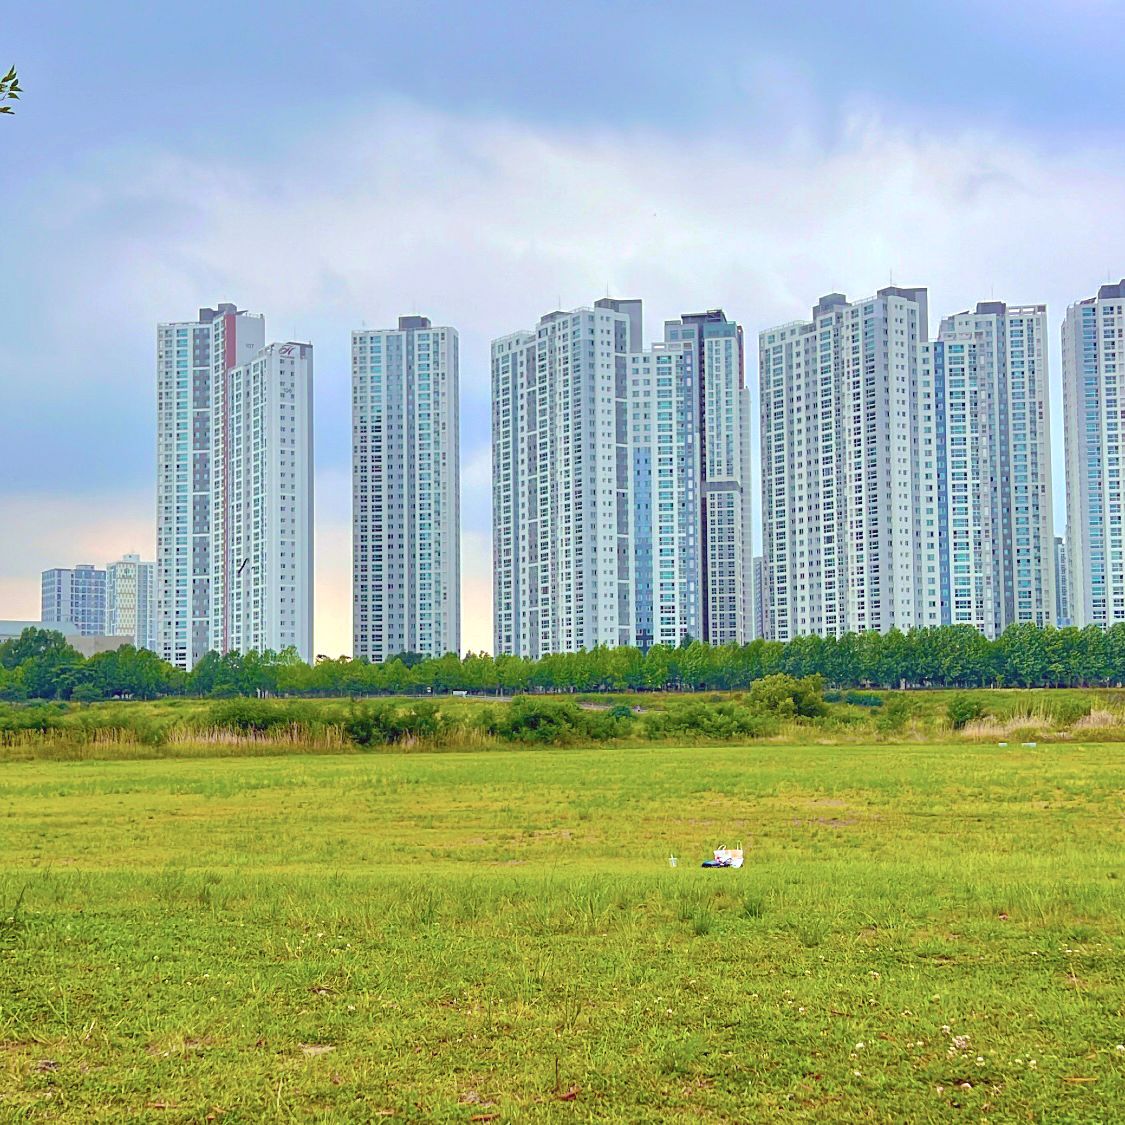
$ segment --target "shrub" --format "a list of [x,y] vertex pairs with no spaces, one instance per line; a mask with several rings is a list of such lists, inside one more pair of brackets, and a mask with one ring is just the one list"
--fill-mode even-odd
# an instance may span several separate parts
[[381,702],[364,704],[352,703],[343,723],[344,734],[358,746],[384,745],[411,740],[432,742],[441,738],[453,725],[441,714],[437,704],[429,701],[420,701],[403,710],[391,703]]
[[959,730],[971,722],[984,716],[984,709],[978,701],[969,695],[959,694],[952,697],[947,704],[947,718],[953,730]]
[[756,712],[773,714],[779,717],[817,717],[825,713],[823,677],[816,675],[799,679],[787,674],[779,673],[764,677],[752,683],[746,697],[747,705]]
[[644,729],[648,737],[657,738],[668,735],[685,734],[725,740],[740,737],[763,737],[777,733],[779,726],[776,717],[752,712],[746,708],[729,702],[717,705],[693,702],[669,706],[666,711],[647,714],[644,718]]
[[0,708],[0,733],[17,733],[34,731],[42,733],[61,728],[63,724],[64,707],[59,704],[36,703],[24,706]]
[[535,699],[518,695],[493,724],[492,732],[505,740],[536,744],[562,744],[589,733],[591,725],[587,713],[572,702]]
[[1050,712],[1058,725],[1067,727],[1090,715],[1093,709],[1093,700],[1089,697],[1080,697],[1076,698],[1063,698],[1050,700]]
[[882,706],[882,701],[880,701],[881,708],[874,720],[876,729],[882,733],[897,733],[903,729],[913,714],[913,707],[909,700],[903,696],[898,695],[893,697],[886,706]]
[[239,698],[212,708],[209,716],[215,726],[238,733],[263,734],[279,728],[287,727],[298,721],[298,715],[291,706],[257,699]]
[[396,707],[388,703],[371,703],[362,705],[353,702],[343,722],[343,729],[347,738],[358,746],[367,747],[388,744],[398,740],[402,735]]

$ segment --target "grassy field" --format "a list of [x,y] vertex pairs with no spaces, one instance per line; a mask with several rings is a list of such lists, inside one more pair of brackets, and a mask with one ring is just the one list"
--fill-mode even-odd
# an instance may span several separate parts
[[[1107,1122],[1125,1119],[1125,756],[1116,744],[786,746],[765,742],[753,746],[255,757],[151,761],[8,761],[0,770],[0,1120],[204,1122],[417,1120],[426,1122],[748,1120],[929,1122],[966,1117],[1004,1121]],[[742,840],[750,858],[743,871],[702,872],[697,864],[715,845]]]

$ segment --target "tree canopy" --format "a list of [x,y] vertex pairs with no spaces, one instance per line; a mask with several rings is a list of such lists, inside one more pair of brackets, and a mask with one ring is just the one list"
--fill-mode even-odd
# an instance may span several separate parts
[[830,637],[803,636],[785,644],[761,640],[713,647],[692,638],[674,648],[657,645],[645,651],[626,646],[543,656],[540,660],[483,653],[426,658],[406,653],[378,665],[343,657],[304,664],[295,651],[208,654],[187,674],[149,652],[128,646],[85,659],[59,633],[33,628],[0,645],[0,700],[150,698],[166,695],[222,697],[263,695],[346,696],[464,692],[511,695],[533,692],[688,691],[743,690],[764,677],[781,673],[800,678],[819,675],[832,688],[868,687],[1099,686],[1125,682],[1125,626],[1054,629],[1019,623],[993,642],[968,625]]

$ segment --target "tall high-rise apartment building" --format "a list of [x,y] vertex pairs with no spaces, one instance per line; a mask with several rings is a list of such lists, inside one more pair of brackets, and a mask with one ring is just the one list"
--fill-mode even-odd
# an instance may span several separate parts
[[665,345],[688,342],[694,352],[698,381],[698,406],[694,421],[697,428],[701,501],[702,639],[714,645],[749,640],[752,609],[751,491],[749,486],[751,454],[751,392],[746,384],[742,326],[728,320],[720,309],[665,322]]
[[629,352],[639,349],[640,302],[618,302],[614,307],[600,306],[544,315],[536,328],[492,341],[494,508],[494,651],[537,658],[552,652],[570,652],[600,644],[623,645],[633,641],[627,396]]
[[353,570],[353,654],[377,662],[407,652],[433,656],[460,651],[459,334],[452,327],[435,327],[425,316],[400,317],[396,329],[353,331],[352,336]]
[[496,652],[534,656],[602,645],[677,643],[688,635],[717,643],[749,637],[748,394],[744,384],[741,329],[718,310],[666,322],[664,341],[643,350],[641,302],[604,298],[590,308],[546,314],[536,329],[495,340],[492,347],[494,495],[494,624]]
[[923,345],[916,404],[917,457],[920,603],[917,625],[971,624],[993,638],[1013,623],[1049,624],[1055,621],[1046,308],[1042,305],[1013,306],[992,300],[942,320],[938,339]]
[[1108,626],[1125,619],[1125,488],[1121,479],[1125,447],[1125,278],[1118,283],[1102,285],[1095,296],[1069,306],[1062,329],[1062,357],[1067,515],[1066,545],[1069,559],[1072,620],[1076,626],[1096,625]]
[[46,624],[72,624],[80,636],[103,635],[106,623],[106,572],[88,564],[80,564],[72,568],[54,568],[41,572],[41,620]]
[[212,411],[212,476],[210,648],[216,652],[281,651],[293,647],[304,661],[312,660],[313,577],[313,345],[289,342],[268,344],[243,363],[227,371],[222,392],[214,393]]
[[224,302],[215,309],[201,307],[196,321],[163,323],[157,328],[157,654],[172,663],[189,670],[211,648],[211,523],[214,498],[212,464],[212,403],[216,392],[223,393],[228,372],[252,356],[264,345],[265,324],[263,316],[239,311],[235,305]]
[[926,290],[892,288],[852,304],[836,293],[821,300],[811,322],[786,325],[761,334],[763,517],[770,636],[784,641],[805,633],[836,635],[847,632],[965,623],[996,637],[1012,622],[1050,623],[1055,619],[1045,307],[987,302],[944,319],[937,340],[928,339]]
[[[701,482],[699,478],[698,375],[696,349],[691,339],[655,344],[651,350],[629,353],[625,413],[628,419],[627,452],[630,495],[625,509],[633,536],[630,555],[629,595],[633,620],[631,642],[645,649],[656,643],[676,646],[683,636],[702,637],[704,628]],[[636,332],[640,332],[638,304]]]
[[927,290],[890,287],[865,300],[850,302],[839,293],[821,298],[810,321],[792,323],[762,332],[759,339],[763,547],[770,638],[785,641],[802,634],[840,635],[845,632],[911,627],[917,620],[916,498],[914,402],[921,344],[927,340]]
[[110,636],[132,636],[135,647],[155,652],[157,648],[156,634],[155,563],[143,562],[138,554],[127,554],[117,561],[106,566],[106,607],[104,632]]
[[311,469],[311,346],[302,344],[265,346],[265,318],[223,303],[215,309],[203,308],[196,321],[159,324],[157,331],[157,643],[160,656],[188,670],[210,649],[283,648],[295,643],[304,658],[311,658],[312,492]]
[[1067,546],[1064,538],[1056,536],[1054,540],[1054,558],[1056,605],[1055,617],[1057,626],[1061,628],[1072,625],[1069,560]]
[[754,611],[753,620],[752,639],[764,639],[769,636],[768,621],[769,603],[767,594],[765,558],[759,555],[753,557],[752,566],[753,607]]

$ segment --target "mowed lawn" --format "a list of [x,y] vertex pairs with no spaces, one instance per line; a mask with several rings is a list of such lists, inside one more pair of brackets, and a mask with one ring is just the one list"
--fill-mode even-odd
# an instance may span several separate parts
[[[1120,746],[770,746],[632,749],[3,764],[0,779],[0,1121],[668,1121],[947,1121],[1111,1122],[1125,1119],[1125,756]],[[711,847],[743,842],[749,858],[743,871],[700,870]]]

